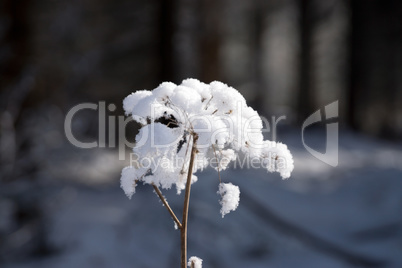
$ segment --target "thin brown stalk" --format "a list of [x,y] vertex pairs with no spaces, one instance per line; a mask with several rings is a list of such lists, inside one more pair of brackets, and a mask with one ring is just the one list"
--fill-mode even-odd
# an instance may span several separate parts
[[215,157],[217,161],[217,166],[218,164],[217,168],[219,181],[221,184],[220,169],[220,161],[217,156],[216,150],[214,145],[212,143],[213,152],[214,150]]
[[[189,141],[187,144],[186,152],[184,158],[185,159],[187,159],[188,151],[190,146],[189,145]],[[183,164],[181,169],[181,173],[184,173],[185,161],[183,161]],[[191,139],[191,136],[190,137]]]
[[185,191],[185,196],[183,210],[183,215],[181,233],[181,268],[186,268],[187,266],[187,229],[188,215],[189,203],[191,187],[191,180],[194,163],[195,158],[197,151],[196,147],[196,143],[198,138],[198,134],[194,133],[192,134],[193,140],[193,141],[190,160],[189,166]]
[[173,219],[177,225],[179,229],[182,229],[182,225],[179,220],[176,216],[175,214],[164,197],[158,187],[153,183],[152,184],[152,185],[155,191],[161,200],[165,207],[168,211]]
[[210,103],[213,98],[213,96],[212,96],[207,103],[205,107],[205,110],[207,110]]

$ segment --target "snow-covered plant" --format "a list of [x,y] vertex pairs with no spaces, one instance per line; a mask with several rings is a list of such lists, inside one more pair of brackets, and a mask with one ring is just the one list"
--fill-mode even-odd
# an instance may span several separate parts
[[[247,105],[242,95],[235,89],[221,82],[216,81],[206,84],[194,79],[186,79],[179,85],[169,82],[164,82],[152,91],[142,90],[131,94],[124,99],[123,107],[127,115],[131,115],[134,120],[142,125],[141,129],[136,137],[136,144],[133,151],[137,158],[137,165],[124,168],[121,177],[121,186],[128,197],[131,198],[139,181],[152,185],[171,215],[181,232],[182,251],[181,260],[181,267],[186,267],[187,261],[187,220],[190,188],[192,183],[198,181],[195,173],[211,165],[219,172],[227,168],[230,162],[235,160],[239,154],[252,159],[253,163],[258,162],[270,172],[279,172],[284,179],[289,177],[293,169],[293,158],[286,145],[263,139],[262,131],[263,123],[257,112]],[[240,188],[230,183],[219,182],[218,192],[221,196],[220,204],[222,217],[237,208],[240,198]],[[170,189],[174,185],[179,195],[185,189],[185,197],[182,222],[180,222],[164,198],[159,188]]]

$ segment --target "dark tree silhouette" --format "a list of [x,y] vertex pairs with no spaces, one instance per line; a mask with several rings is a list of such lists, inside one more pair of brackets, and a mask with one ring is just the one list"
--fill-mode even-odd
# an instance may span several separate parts
[[312,42],[314,22],[312,4],[311,0],[298,0],[299,10],[299,30],[300,40],[299,73],[299,89],[298,96],[296,100],[297,106],[298,121],[302,121],[308,117],[314,110],[317,101],[315,100],[316,94],[312,80],[313,79],[312,56],[313,46]]
[[200,49],[199,53],[200,67],[200,80],[208,83],[214,80],[220,80],[222,79],[220,50],[223,37],[221,22],[222,2],[219,0],[200,0],[199,6],[200,14],[200,27],[199,44]]
[[177,78],[177,74],[175,66],[174,55],[174,38],[177,28],[177,10],[178,8],[176,0],[159,0],[159,29],[157,32],[158,37],[156,39],[158,40],[159,60],[160,64],[159,73],[159,81],[175,81]]
[[401,51],[402,47],[402,29],[401,2],[396,0],[363,2],[356,0],[350,0],[349,7],[351,12],[350,25],[349,52],[349,85],[346,92],[348,97],[347,112],[347,122],[352,129],[390,138],[398,136],[397,123],[397,117],[401,101],[400,93],[402,85],[401,81],[402,69]]
[[253,106],[257,110],[263,113],[269,111],[264,111],[265,106],[266,108],[265,102],[268,93],[264,79],[264,61],[263,56],[264,52],[263,41],[263,36],[265,28],[264,22],[267,11],[265,1],[259,0],[253,0],[254,7],[253,5],[252,41],[251,46],[252,68],[251,67],[253,83],[255,88],[256,95],[254,101]]

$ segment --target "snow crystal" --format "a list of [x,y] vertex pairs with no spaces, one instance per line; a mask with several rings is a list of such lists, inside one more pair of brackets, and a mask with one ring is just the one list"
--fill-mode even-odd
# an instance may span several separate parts
[[[194,141],[194,136],[198,137],[196,144],[197,152],[193,166],[191,184],[198,180],[194,174],[211,164],[219,164],[215,168],[223,171],[236,157],[239,152],[250,158],[259,161],[270,172],[279,172],[282,178],[288,178],[293,170],[293,158],[285,144],[268,141],[264,141],[262,133],[262,121],[257,112],[246,104],[244,97],[235,89],[221,82],[215,81],[209,84],[203,83],[195,79],[186,79],[179,85],[169,82],[164,82],[152,91],[141,90],[131,94],[124,99],[123,106],[125,113],[143,126],[136,137],[136,144],[133,149],[137,162],[136,169],[124,169],[122,173],[121,186],[129,198],[135,191],[135,179],[150,184],[154,184],[165,189],[175,186],[179,194],[185,187],[189,166],[191,151]],[[226,203],[232,198],[231,194],[237,192],[233,188],[220,186],[224,192],[222,202]],[[237,193],[237,201],[228,203],[225,207],[223,215],[236,208],[238,200]]]
[[188,263],[188,267],[193,268],[202,268],[202,264],[203,260],[195,256],[191,256],[193,257],[190,257]]
[[220,204],[222,206],[220,211],[222,215],[222,218],[231,211],[234,211],[238,207],[240,198],[240,192],[239,187],[234,185],[231,183],[220,183],[219,186],[219,190],[218,192],[221,196]]

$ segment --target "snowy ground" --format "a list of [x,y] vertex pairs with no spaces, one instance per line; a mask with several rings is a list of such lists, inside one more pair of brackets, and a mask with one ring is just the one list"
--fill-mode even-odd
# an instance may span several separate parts
[[[189,256],[195,255],[203,259],[204,267],[228,267],[232,268],[259,267],[402,267],[402,145],[384,142],[342,131],[340,138],[340,165],[334,168],[322,163],[309,154],[303,147],[296,132],[281,136],[295,157],[295,170],[289,180],[282,181],[278,174],[268,174],[265,170],[230,169],[222,173],[222,180],[241,186],[240,206],[222,219],[219,212],[218,177],[215,171],[207,170],[198,174],[199,181],[193,185],[190,205],[189,228]],[[50,157],[43,176],[65,179],[51,184],[51,194],[48,198],[50,226],[48,230],[51,242],[59,252],[46,258],[10,263],[5,267],[136,267],[140,268],[179,267],[180,247],[179,232],[150,186],[139,186],[132,200],[128,200],[119,186],[119,169],[127,163],[117,162],[117,152],[105,150],[76,151],[76,155],[63,159]],[[164,193],[176,214],[181,215],[183,195],[177,196],[175,189]]]

